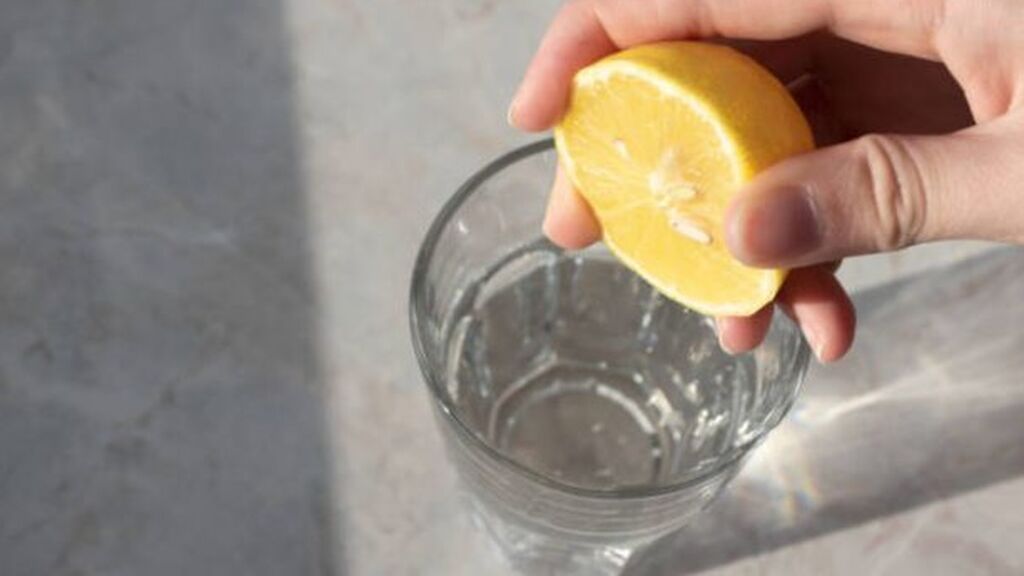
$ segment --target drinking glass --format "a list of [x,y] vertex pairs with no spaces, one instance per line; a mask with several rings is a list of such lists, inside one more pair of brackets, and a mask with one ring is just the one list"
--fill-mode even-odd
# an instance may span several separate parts
[[706,506],[738,471],[745,457],[779,421],[793,403],[808,363],[809,349],[791,322],[778,313],[763,344],[752,352],[732,357],[720,349],[712,320],[666,299],[599,247],[566,253],[542,238],[541,224],[555,158],[550,139],[513,150],[473,175],[442,209],[424,240],[413,272],[410,311],[414,347],[446,445],[475,514],[515,567],[528,574],[617,574],[634,551],[683,525]]

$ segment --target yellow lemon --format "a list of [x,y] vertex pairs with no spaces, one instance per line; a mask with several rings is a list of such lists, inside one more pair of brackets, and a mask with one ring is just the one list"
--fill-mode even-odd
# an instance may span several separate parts
[[606,58],[576,73],[567,112],[554,131],[559,157],[576,189],[584,196],[601,224],[604,241],[616,256],[666,296],[706,315],[750,315],[773,299],[787,271],[751,268],[732,258],[724,243],[723,216],[732,195],[757,173],[784,158],[813,149],[813,138],[804,116],[783,85],[752,59],[728,47],[694,42],[669,42],[631,48]]

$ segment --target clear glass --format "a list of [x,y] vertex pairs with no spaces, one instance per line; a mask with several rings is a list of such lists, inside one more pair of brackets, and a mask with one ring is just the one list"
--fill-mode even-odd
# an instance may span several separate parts
[[542,239],[541,222],[555,159],[550,140],[516,149],[473,176],[444,207],[425,239],[414,270],[411,297],[412,340],[435,406],[439,424],[474,511],[514,565],[528,574],[616,574],[635,550],[682,526],[708,503],[737,472],[745,455],[778,423],[793,402],[810,355],[797,329],[778,314],[764,343],[753,352],[734,357],[719,349],[712,320],[667,300],[599,247],[568,254]]

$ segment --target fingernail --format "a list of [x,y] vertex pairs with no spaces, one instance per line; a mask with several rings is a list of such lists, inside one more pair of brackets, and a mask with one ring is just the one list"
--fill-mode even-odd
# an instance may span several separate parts
[[726,241],[733,254],[742,261],[752,264],[781,265],[813,252],[822,243],[822,233],[815,209],[805,189],[800,187],[787,187],[741,199],[733,209],[727,226]]
[[815,331],[806,325],[803,329],[810,348],[819,362],[823,364],[827,362],[824,357],[826,341]]
[[517,99],[513,99],[508,108],[506,118],[508,125],[514,128],[517,127],[515,120],[515,115],[517,104]]
[[720,348],[728,354],[734,356],[740,353],[739,351],[731,347],[723,336],[723,328],[721,319],[716,317],[714,320],[714,325]]
[[546,211],[543,218],[541,227],[543,235],[553,242],[552,237],[552,231],[554,228],[553,218],[550,206]]
[[731,347],[727,343],[723,338],[719,337],[720,348],[730,356],[736,356],[740,354],[740,351]]
[[826,360],[825,356],[824,343],[816,343],[812,342],[811,344],[812,350],[819,363],[824,364],[828,363],[831,360]]

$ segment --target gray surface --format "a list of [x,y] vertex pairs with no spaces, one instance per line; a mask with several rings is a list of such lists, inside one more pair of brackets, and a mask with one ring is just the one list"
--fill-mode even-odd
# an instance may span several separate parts
[[[487,540],[464,515],[449,467],[445,464],[407,341],[405,293],[415,247],[433,213],[463,176],[500,151],[527,139],[504,126],[504,107],[556,1],[266,0],[249,1],[11,0],[0,4],[0,533],[0,574],[7,575],[507,574]],[[934,292],[951,300],[921,301],[909,295],[873,306],[855,356],[844,365],[815,373],[807,386],[819,416],[846,407],[853,416],[802,429],[796,417],[769,442],[706,522],[638,558],[636,574],[681,574],[704,568],[723,573],[1020,574],[1024,487],[1018,451],[994,451],[1022,433],[1007,411],[1019,406],[1017,337],[1005,327],[1021,325],[1019,256],[1009,277],[984,281],[965,271],[960,286],[976,285],[975,307],[950,309],[954,289]],[[848,263],[844,274],[863,287],[952,257],[949,246],[905,256]],[[800,499],[806,470],[822,488],[812,506]],[[953,390],[978,390],[961,403]],[[932,293],[934,277],[916,293]]]
[[0,574],[15,576],[118,574],[323,574],[342,571],[329,523],[331,483],[321,408],[323,386],[315,356],[316,311],[309,278],[307,224],[292,114],[294,103],[286,36],[277,2],[172,2],[16,0],[0,4],[0,342]]

